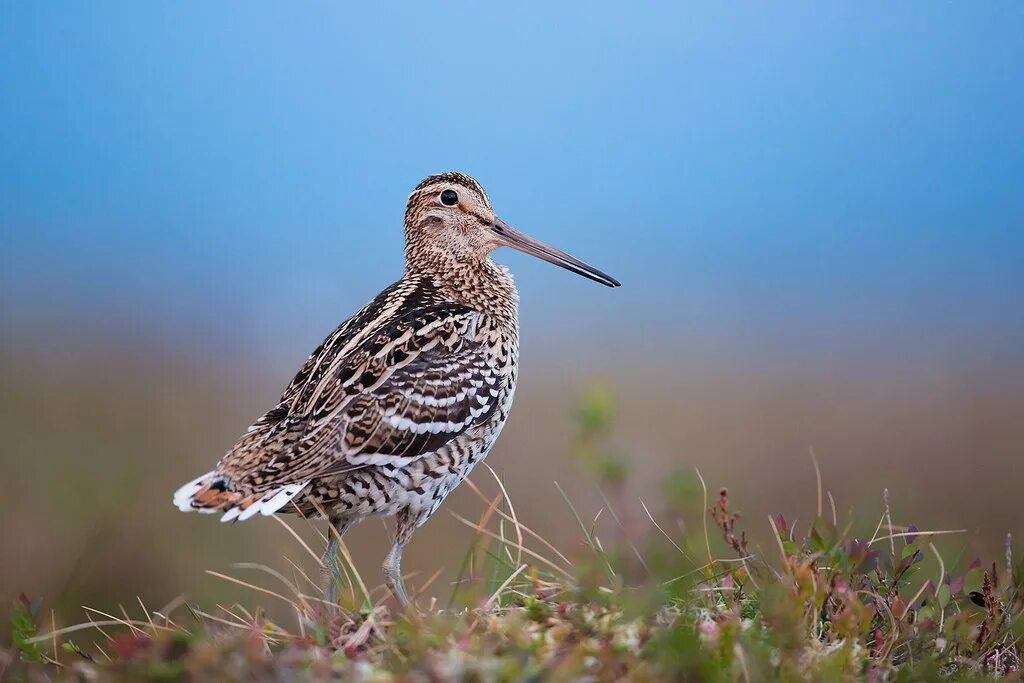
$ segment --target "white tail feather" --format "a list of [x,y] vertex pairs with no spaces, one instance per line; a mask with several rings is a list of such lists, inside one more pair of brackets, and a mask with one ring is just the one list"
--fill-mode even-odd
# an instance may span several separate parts
[[188,512],[194,509],[191,504],[193,497],[199,490],[203,486],[203,482],[215,474],[215,472],[208,472],[193,480],[179,488],[173,495],[173,504],[180,510],[184,512]]
[[261,505],[261,501],[258,501],[241,511],[241,513],[237,516],[238,521],[243,521],[253,516],[259,512]]
[[209,514],[223,511],[221,522],[228,522],[247,519],[259,513],[268,516],[278,512],[307,487],[308,481],[284,486],[267,491],[260,498],[244,508],[240,506],[233,506],[229,508],[193,506],[194,496],[213,479],[219,475],[214,471],[200,476],[178,489],[173,496],[173,503],[180,510],[185,512],[196,511]]
[[290,485],[284,487],[275,495],[264,503],[261,510],[261,514],[268,516],[277,512],[286,505],[304,489],[309,481]]
[[221,518],[220,522],[228,522],[232,521],[237,518],[242,511],[240,507],[233,507],[226,512]]
[[231,521],[235,519],[241,521],[254,516],[259,513],[265,516],[269,516],[279,511],[305,489],[309,482],[305,481],[295,484],[287,485],[283,487],[269,491],[258,500],[251,504],[243,510],[236,508],[239,512],[229,517],[235,510],[230,511],[223,516],[222,521]]

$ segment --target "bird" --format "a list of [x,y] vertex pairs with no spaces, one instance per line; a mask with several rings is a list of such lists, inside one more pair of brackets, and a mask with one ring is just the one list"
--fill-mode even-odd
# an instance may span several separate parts
[[332,332],[310,355],[274,406],[253,423],[211,470],[177,489],[172,501],[182,512],[219,513],[224,523],[288,512],[316,518],[326,516],[331,527],[323,562],[328,573],[325,599],[332,604],[339,579],[338,553],[344,532],[367,517],[388,516],[395,518],[390,550],[383,563],[384,583],[403,607],[411,604],[400,573],[402,553],[414,533],[490,451],[508,418],[519,373],[519,296],[509,269],[491,260],[493,250],[507,246],[542,259],[609,287],[621,286],[616,279],[517,230],[497,216],[482,186],[467,174],[449,172],[428,176],[411,191],[404,214],[404,275]]

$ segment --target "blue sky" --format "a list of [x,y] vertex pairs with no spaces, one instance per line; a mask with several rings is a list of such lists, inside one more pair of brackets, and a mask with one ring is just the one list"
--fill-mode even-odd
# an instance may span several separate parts
[[784,349],[831,348],[869,356],[877,346],[911,348],[923,342],[987,356],[1013,352],[1024,343],[1024,3],[1001,3],[491,3],[82,3],[3,3],[0,7],[0,225],[3,242],[0,304],[13,313],[8,322],[29,328],[52,317],[117,333],[129,329],[228,347],[241,343],[302,356],[322,335],[401,272],[401,213],[409,189],[428,173],[457,168],[481,179],[499,213],[513,225],[593,263],[625,283],[614,293],[518,253],[497,255],[518,274],[528,335],[596,340],[656,337],[665,319],[684,343]]

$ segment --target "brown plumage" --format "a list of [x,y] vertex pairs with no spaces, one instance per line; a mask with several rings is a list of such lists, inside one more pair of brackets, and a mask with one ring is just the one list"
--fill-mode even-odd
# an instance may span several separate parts
[[338,533],[332,534],[325,558],[332,574],[327,593],[332,601],[337,569],[337,540],[353,523],[373,515],[396,515],[397,525],[393,546],[384,565],[387,584],[403,604],[408,603],[400,572],[401,551],[415,529],[429,518],[444,499],[488,453],[507,418],[516,385],[518,357],[517,293],[508,270],[490,260],[491,250],[508,245],[540,257],[609,286],[619,286],[616,280],[569,256],[521,234],[496,217],[480,184],[458,172],[429,176],[411,192],[405,213],[406,267],[403,276],[332,333],[309,357],[276,405],[249,428],[211,471],[178,489],[173,501],[182,511],[219,512],[223,522],[293,510],[311,517],[324,510]]

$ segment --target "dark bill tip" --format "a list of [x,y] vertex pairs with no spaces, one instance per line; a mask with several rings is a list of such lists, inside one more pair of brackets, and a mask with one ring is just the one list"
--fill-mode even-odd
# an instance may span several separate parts
[[609,287],[618,287],[622,284],[614,278],[582,261],[566,253],[545,244],[513,228],[500,219],[495,218],[493,230],[499,237],[503,244],[561,267],[594,281]]

